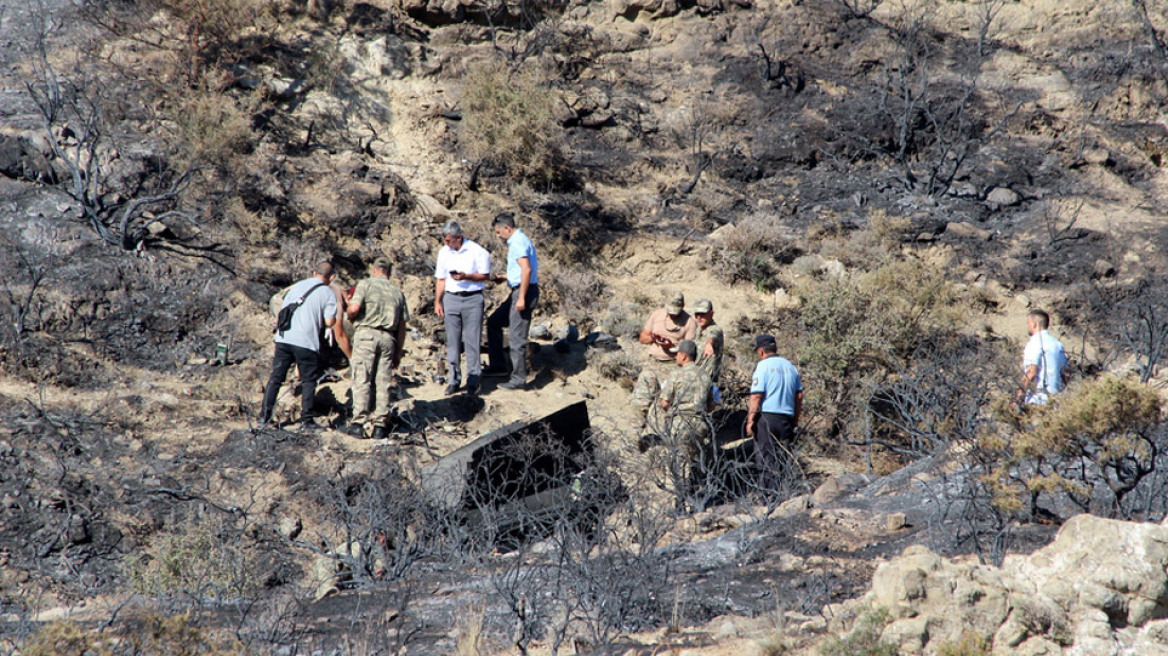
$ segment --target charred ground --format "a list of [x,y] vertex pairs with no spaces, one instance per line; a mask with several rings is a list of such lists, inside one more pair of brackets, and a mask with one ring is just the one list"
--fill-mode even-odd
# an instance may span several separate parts
[[[867,16],[846,2],[475,4],[350,2],[190,3],[163,0],[147,3],[32,4],[0,12],[4,87],[0,92],[0,258],[4,271],[0,341],[0,544],[5,645],[15,649],[49,621],[74,613],[88,626],[119,630],[118,618],[197,612],[192,622],[224,642],[261,652],[426,653],[574,645],[604,653],[726,643],[767,633],[784,610],[794,644],[810,644],[825,629],[824,606],[862,592],[876,561],[914,543],[990,559],[1039,546],[1074,503],[1051,497],[1016,515],[1001,514],[977,482],[1000,454],[964,447],[1009,423],[994,408],[1012,384],[1020,318],[1032,304],[1053,308],[1083,381],[1103,372],[1128,372],[1153,383],[1164,337],[1161,243],[1164,237],[1165,62],[1129,3],[881,3]],[[775,330],[808,379],[810,417],[801,440],[806,480],[792,485],[789,507],[745,496],[697,513],[677,513],[640,453],[622,381],[637,364],[632,336],[645,312],[674,287],[714,299],[730,337],[726,386],[733,405],[750,371],[749,334]],[[270,353],[269,299],[327,253],[351,283],[375,254],[389,254],[415,313],[397,446],[251,428]],[[481,548],[412,492],[418,469],[490,429],[543,414],[585,397],[610,470],[634,493],[605,522],[605,541],[560,531],[513,551]],[[499,209],[517,210],[547,260],[536,388],[521,399],[489,386],[483,399],[443,399],[434,388],[441,343],[428,278],[442,220],[461,219],[471,237],[495,248],[485,220]],[[1127,517],[1160,518],[1158,469],[1125,505],[1100,495],[1091,509]],[[483,147],[502,125],[549,120],[539,148]],[[473,106],[474,80],[505,70],[513,105]],[[798,501],[828,477],[862,472],[837,498]],[[338,593],[313,603],[322,564],[344,570]],[[567,335],[612,334],[621,349],[605,353]],[[134,200],[162,195],[190,171],[184,191],[135,210]],[[217,344],[229,346],[229,366],[212,364]],[[477,616],[486,644],[467,646]],[[324,393],[343,407],[344,381]],[[1162,447],[1161,428],[1140,429]]]

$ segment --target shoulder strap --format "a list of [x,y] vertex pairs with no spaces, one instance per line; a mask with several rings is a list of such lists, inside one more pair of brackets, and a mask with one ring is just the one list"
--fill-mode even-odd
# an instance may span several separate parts
[[1042,392],[1048,391],[1046,382],[1048,373],[1047,363],[1045,359],[1045,345],[1041,330],[1038,334],[1040,343],[1040,354],[1039,361],[1040,367],[1038,385],[1038,390]]
[[302,305],[311,294],[317,289],[327,284],[323,282],[319,282],[304,293],[298,300],[293,303],[297,306]]

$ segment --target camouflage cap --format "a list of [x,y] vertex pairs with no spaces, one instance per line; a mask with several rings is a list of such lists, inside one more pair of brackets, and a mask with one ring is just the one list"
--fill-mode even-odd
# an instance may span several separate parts
[[693,359],[696,359],[697,353],[697,346],[695,342],[687,339],[678,343],[677,352],[686,355]]
[[680,290],[672,294],[665,307],[670,314],[678,314],[684,309],[685,303],[684,295]]
[[692,309],[694,313],[702,314],[711,312],[713,309],[712,302],[708,299],[703,298],[696,301],[694,304]]

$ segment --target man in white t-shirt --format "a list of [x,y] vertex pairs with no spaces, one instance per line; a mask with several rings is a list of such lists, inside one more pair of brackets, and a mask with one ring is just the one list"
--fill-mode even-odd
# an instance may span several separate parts
[[1024,374],[1016,395],[1016,402],[1031,405],[1045,405],[1049,400],[1050,395],[1060,392],[1063,388],[1062,373],[1067,361],[1063,344],[1048,333],[1049,316],[1045,311],[1037,309],[1027,314],[1027,329],[1030,336],[1023,353]]
[[446,335],[446,353],[448,369],[448,384],[444,392],[448,395],[458,392],[461,382],[460,353],[465,352],[467,369],[466,390],[470,395],[478,392],[481,373],[481,349],[484,306],[483,290],[491,275],[490,255],[484,248],[463,236],[461,227],[457,222],[449,221],[443,226],[442,233],[444,245],[438,254],[435,271],[436,284],[434,311],[437,316],[443,318]]
[[297,365],[301,380],[302,406],[299,422],[301,430],[315,431],[323,428],[314,422],[315,387],[322,373],[320,358],[322,328],[335,325],[337,312],[337,295],[329,286],[334,277],[333,265],[326,261],[317,264],[312,277],[299,281],[288,290],[282,303],[282,309],[296,303],[300,303],[292,317],[291,328],[276,334],[273,368],[265,390],[259,420],[261,427],[270,424],[280,389],[293,362]]

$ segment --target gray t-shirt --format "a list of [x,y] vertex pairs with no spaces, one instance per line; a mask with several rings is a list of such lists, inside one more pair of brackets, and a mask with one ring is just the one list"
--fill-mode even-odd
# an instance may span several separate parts
[[[293,316],[291,328],[284,332],[282,336],[277,335],[274,341],[315,351],[320,351],[320,334],[326,318],[335,318],[337,311],[336,293],[326,284],[311,292]],[[292,286],[285,295],[281,308],[286,307],[300,299],[309,289],[322,282],[318,279],[313,277],[301,281]]]

